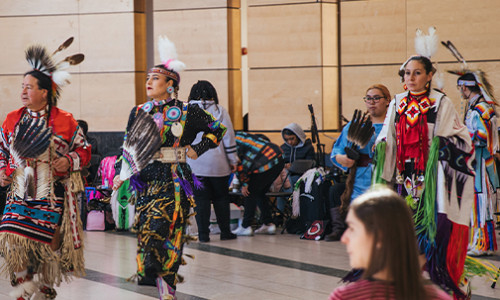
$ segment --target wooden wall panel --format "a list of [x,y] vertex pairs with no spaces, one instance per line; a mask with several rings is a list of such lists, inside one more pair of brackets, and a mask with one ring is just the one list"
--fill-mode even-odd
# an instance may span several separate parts
[[406,46],[406,30],[405,1],[397,0],[381,0],[377,1],[341,1],[341,57],[343,65],[359,65],[402,62],[406,59],[407,55]]
[[397,71],[400,67],[392,66],[360,66],[358,67],[346,67],[342,68],[342,112],[343,116],[350,120],[355,109],[360,109],[365,111],[366,107],[362,98],[365,96],[366,89],[370,86],[377,83],[385,85],[389,89],[392,98],[397,93],[403,92],[403,84],[399,82],[399,78],[397,75]]
[[312,3],[316,3],[320,2],[325,3],[336,3],[339,1],[337,0],[247,0],[248,6],[255,6],[276,5],[284,5],[295,4]]
[[[81,66],[82,72],[121,72],[126,71],[130,72],[135,70],[135,51],[134,28],[134,14],[130,13],[128,14],[99,14],[83,15],[79,16],[80,23],[81,27],[80,31],[81,41],[80,39],[81,51],[86,55],[86,61]],[[114,21],[109,21],[111,15]]]
[[89,130],[94,131],[124,131],[130,111],[135,104],[135,73],[104,73],[102,74],[81,74],[81,102],[82,104],[80,117],[86,120],[89,124]]
[[[187,69],[227,69],[228,65],[228,60],[227,9],[223,8],[221,9],[199,10],[169,11],[154,12],[154,24],[155,46],[159,35],[165,35],[175,43],[179,59],[186,64]],[[159,63],[159,57],[155,47],[155,63]]]
[[298,123],[305,129],[310,129],[310,114],[307,107],[308,104],[313,104],[314,108],[318,113],[316,116],[319,129],[323,123],[321,112],[323,110],[322,103],[322,86],[321,82],[322,72],[322,68],[319,67],[315,68],[304,68],[249,70],[249,81],[251,84],[249,91],[249,130],[280,130],[289,123],[294,122]]
[[[78,16],[67,15],[69,16],[33,17],[14,17],[0,18],[0,39],[3,43],[0,43],[0,53],[3,53],[0,57],[0,74],[22,74],[28,70],[28,64],[25,59],[24,52],[29,45],[39,43],[46,46],[49,49],[55,49],[70,36],[74,36],[76,41],[67,51],[71,51],[78,52],[79,34]],[[16,28],[15,32],[12,28]]]
[[322,45],[321,49],[322,55],[322,64],[328,66],[338,66],[338,24],[337,26],[338,19],[337,15],[338,5],[326,4],[321,4],[321,27]]
[[43,15],[66,14],[74,14],[78,13],[79,0],[50,0],[50,3],[46,0],[31,0],[27,1],[11,0],[2,0],[0,3],[0,16],[27,16],[34,15],[38,16]]
[[79,5],[79,13],[112,13],[133,12],[138,5],[137,4],[147,0],[108,0],[104,1],[100,0],[82,0],[78,1]]
[[321,127],[324,129],[340,129],[340,122],[338,87],[338,68],[324,67],[322,70],[322,110],[315,110],[315,114],[322,114],[323,123]]
[[11,111],[19,108],[22,106],[21,99],[21,87],[23,80],[23,75],[5,75],[0,77],[0,91],[2,98],[0,101],[0,124],[2,123],[7,114]]
[[194,9],[218,8],[229,6],[228,5],[228,0],[200,0],[178,1],[153,0],[153,6],[155,11],[162,10],[173,10]]
[[248,64],[250,68],[274,67],[309,66],[320,66],[322,62],[321,51],[321,5],[312,3],[314,4],[288,5],[256,7],[248,7]]
[[[498,26],[498,13],[500,10],[500,1],[492,0],[477,1],[473,3],[466,1],[442,0],[441,1],[425,0],[406,0],[407,4],[408,14],[407,18],[408,44],[409,54],[414,53],[414,36],[416,28],[420,28],[426,31],[429,26],[436,26],[440,40],[451,40],[467,60],[483,60],[500,59],[500,38],[500,26]],[[434,59],[447,61],[454,60],[445,48],[440,46],[440,47]]]

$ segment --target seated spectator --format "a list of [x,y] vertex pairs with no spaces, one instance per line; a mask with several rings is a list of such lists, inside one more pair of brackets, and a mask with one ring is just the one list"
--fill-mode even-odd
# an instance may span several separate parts
[[274,234],[276,230],[276,226],[272,222],[271,207],[268,199],[265,195],[284,167],[284,163],[280,147],[272,143],[264,135],[255,135],[244,132],[238,132],[236,136],[237,152],[240,162],[237,169],[237,175],[242,186],[241,192],[244,197],[244,216],[242,224],[232,233],[242,236],[249,236],[253,235],[253,230],[251,226],[254,219],[256,207],[258,204],[261,214],[261,218],[262,226],[254,233]]
[[331,158],[333,163],[344,171],[350,171],[346,183],[336,183],[332,188],[330,202],[330,211],[332,228],[332,232],[325,237],[325,241],[338,241],[345,229],[345,224],[344,220],[346,211],[350,201],[360,195],[368,189],[371,184],[372,174],[372,168],[373,146],[378,135],[381,131],[389,103],[391,99],[389,90],[384,85],[376,84],[368,88],[363,98],[373,126],[375,130],[370,140],[366,146],[361,149],[357,149],[360,155],[359,159],[355,160],[348,157],[345,149],[349,147],[348,132],[353,120],[344,127],[341,134],[334,145],[331,154]]
[[[297,160],[302,160],[306,159],[313,160],[315,159],[315,151],[310,138],[306,138],[305,132],[298,123],[292,123],[284,127],[281,132],[284,142],[280,147],[283,153],[283,157],[285,164],[285,168],[287,172],[291,186],[292,187],[281,191],[292,192],[293,187],[302,174],[293,172],[290,168],[293,162]],[[282,212],[284,208],[286,199],[282,197],[277,197],[277,208]]]
[[338,288],[333,291],[329,298],[331,300],[347,299],[352,300],[362,299],[385,300],[400,299],[411,300],[434,299],[451,299],[453,298],[431,283],[424,281],[419,263],[416,236],[411,212],[404,199],[388,188],[378,188],[369,191],[357,198],[351,203],[346,220],[348,227],[341,239],[346,246],[350,264],[352,268],[361,270],[361,279]]

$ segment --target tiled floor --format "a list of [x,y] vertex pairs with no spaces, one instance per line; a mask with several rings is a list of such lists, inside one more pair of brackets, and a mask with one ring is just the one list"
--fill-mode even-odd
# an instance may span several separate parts
[[[188,265],[181,267],[180,273],[185,276],[186,281],[178,286],[178,300],[187,299],[271,299],[275,300],[296,299],[327,299],[329,294],[339,283],[339,278],[349,269],[348,258],[343,245],[338,242],[310,241],[300,240],[298,236],[285,234],[271,236],[264,235],[251,237],[242,237],[229,241],[219,241],[218,236],[211,236],[211,242],[206,244],[194,242],[185,247],[185,253],[196,256],[194,260],[187,258]],[[129,233],[103,232],[86,232],[86,264],[87,274],[85,278],[77,279],[69,284],[63,283],[57,290],[59,300],[77,299],[108,300],[158,299],[155,287],[139,286],[126,280],[135,273],[135,237]],[[473,299],[500,299],[500,286],[494,290],[490,288],[491,283],[481,279],[473,279]],[[0,280],[0,300],[9,299],[8,294],[11,288],[7,279]],[[495,265],[500,266],[500,256],[490,257]]]

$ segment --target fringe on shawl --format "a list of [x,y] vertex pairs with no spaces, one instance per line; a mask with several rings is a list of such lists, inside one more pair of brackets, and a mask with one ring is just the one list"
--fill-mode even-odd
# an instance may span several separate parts
[[[436,200],[437,184],[437,166],[439,154],[439,138],[435,137],[432,142],[430,149],[425,173],[424,186],[424,191],[420,202],[414,215],[415,227],[418,238],[419,244],[424,243],[432,244],[435,240],[437,228],[436,223],[436,208],[437,204]],[[427,249],[428,245],[424,248]]]
[[466,256],[465,260],[464,275],[466,278],[470,278],[474,276],[478,276],[482,277],[486,276],[489,280],[495,281],[497,274],[500,269],[493,264],[485,260],[475,258],[470,256]]
[[[72,276],[81,277],[85,276],[84,259],[83,226],[80,217],[80,211],[78,206],[76,206],[76,229],[81,241],[79,248],[75,248],[71,224],[71,213],[69,208],[70,206],[69,201],[72,201],[72,198],[76,200],[76,195],[65,195],[65,199],[63,217],[61,227],[62,244],[60,250],[61,253],[60,258],[60,267],[63,272],[63,274],[65,281],[70,281]],[[72,193],[69,190],[68,193]]]
[[5,277],[11,275],[14,271],[26,269],[28,266],[32,266],[34,271],[35,272],[42,275],[45,280],[53,283],[58,282],[58,274],[51,268],[47,268],[42,265],[49,264],[52,262],[58,262],[59,258],[57,254],[51,249],[50,245],[23,237],[17,234],[6,232],[0,232],[0,253],[5,261],[0,270],[1,275]]
[[385,162],[386,152],[386,142],[381,142],[376,145],[375,150],[374,159],[374,171],[372,175],[372,185],[379,184],[387,184],[386,180],[383,179],[382,176],[383,171]]

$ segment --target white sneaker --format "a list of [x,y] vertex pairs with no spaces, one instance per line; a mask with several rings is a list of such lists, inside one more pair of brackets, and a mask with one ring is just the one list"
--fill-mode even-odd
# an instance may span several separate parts
[[235,230],[231,232],[239,236],[253,236],[253,230],[251,226],[249,226],[245,228],[241,226],[240,226]]
[[271,235],[275,234],[276,230],[276,228],[275,224],[271,223],[270,225],[263,224],[260,228],[255,231],[256,234],[267,234]]

